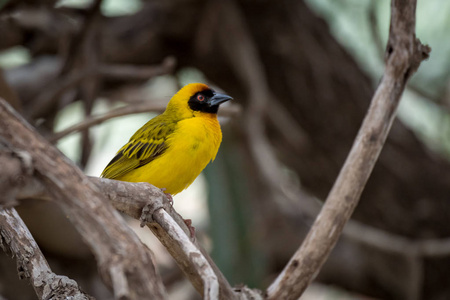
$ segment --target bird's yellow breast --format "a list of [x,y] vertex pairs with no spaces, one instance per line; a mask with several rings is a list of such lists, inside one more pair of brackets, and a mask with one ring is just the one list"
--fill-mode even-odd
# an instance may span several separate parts
[[184,119],[178,122],[174,131],[167,139],[167,149],[161,156],[147,164],[131,171],[116,179],[119,180],[137,182],[148,182],[157,187],[166,189],[165,193],[177,194],[189,186],[201,172],[211,160],[214,160],[220,146],[222,135],[219,123],[216,114],[202,113],[196,113],[194,117]]

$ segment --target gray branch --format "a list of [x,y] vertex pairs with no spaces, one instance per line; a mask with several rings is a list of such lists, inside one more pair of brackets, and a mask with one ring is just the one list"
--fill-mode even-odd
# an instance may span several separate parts
[[[0,197],[0,205],[13,205],[17,199],[37,198],[57,201],[91,248],[97,259],[102,277],[112,288],[116,298],[127,297],[131,299],[164,299],[164,290],[156,273],[149,254],[113,208],[111,204],[118,210],[144,222],[153,232],[174,258],[182,270],[193,285],[205,299],[261,299],[261,293],[244,287],[234,291],[225,278],[204,249],[188,237],[190,233],[183,220],[168,202],[164,194],[160,189],[145,183],[132,183],[85,176],[52,146],[46,142],[19,116],[11,108],[6,102],[0,99],[0,135],[2,143],[15,151],[7,150],[6,146],[0,148],[0,158],[5,154],[11,156],[4,161],[17,162],[9,167],[7,172],[0,173],[0,182],[6,182],[4,188],[6,197]],[[21,153],[25,160],[11,159],[14,153]]]
[[[10,203],[23,190],[30,195],[33,189],[27,188],[28,182],[32,185],[43,185],[34,189],[39,193],[46,192],[51,199],[57,199],[57,202],[82,236],[96,258],[100,273],[105,283],[113,288],[116,298],[141,299],[164,299],[166,294],[160,278],[155,269],[150,250],[143,245],[138,238],[102,193],[77,167],[46,141],[11,108],[4,100],[0,98],[0,134],[2,145],[0,149],[1,156],[8,155],[13,158],[14,153],[20,153],[24,157],[22,165],[18,170],[10,166],[7,172],[2,172],[0,182],[7,182],[5,189],[7,197],[0,197],[0,201]],[[118,282],[121,284],[120,289],[113,285]]]
[[29,279],[39,299],[70,299],[79,300],[94,299],[81,291],[77,283],[73,280],[65,276],[57,275],[52,272],[47,262],[35,241],[15,209],[9,209],[0,210],[0,245],[5,251],[9,250],[16,259],[20,278],[25,278]]
[[386,70],[372,100],[371,105],[344,165],[323,207],[305,240],[284,269],[268,290],[268,299],[298,299],[323,265],[341,234],[344,226],[351,216],[380,153],[395,117],[396,110],[407,81],[417,69],[422,61],[427,58],[431,49],[421,44],[415,36],[415,0],[403,1],[393,0],[391,6],[391,21],[390,34],[386,54]]

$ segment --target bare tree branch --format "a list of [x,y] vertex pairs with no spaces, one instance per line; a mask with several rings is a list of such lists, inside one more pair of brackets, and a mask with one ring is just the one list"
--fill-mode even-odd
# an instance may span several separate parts
[[65,276],[56,275],[51,270],[47,262],[35,241],[15,209],[5,209],[0,211],[0,246],[5,252],[8,248],[17,261],[19,276],[21,279],[28,278],[34,289],[39,299],[70,299],[94,299],[81,291],[77,283],[73,280]]
[[75,70],[59,78],[38,95],[36,97],[37,99],[32,103],[38,103],[28,110],[33,118],[39,117],[52,106],[54,105],[56,101],[66,93],[81,83],[85,79],[89,80],[91,77],[100,76],[110,79],[143,80],[148,80],[156,76],[172,73],[175,66],[175,62],[172,57],[167,57],[159,65],[149,66],[137,66],[126,64],[99,64],[97,69],[88,66],[85,68]]
[[[102,178],[90,177],[90,181],[98,187],[102,193],[109,199],[116,209],[136,219],[140,219],[145,223],[151,221],[147,225],[170,253],[186,276],[200,293],[208,295],[210,299],[214,299],[217,292],[216,288],[219,288],[219,299],[261,299],[261,292],[249,289],[244,286],[239,287],[235,292],[205,250],[194,241],[190,241],[188,237],[190,233],[182,218],[167,201],[163,192],[154,186],[144,183],[124,182]],[[16,195],[17,199],[37,198],[49,200],[52,198],[45,189],[44,185],[38,182],[33,176],[22,182],[22,187]],[[181,228],[185,235],[182,235],[179,228]],[[121,282],[117,276],[116,281]]]
[[[165,291],[160,278],[156,272],[149,249],[143,246],[137,237],[121,217],[93,184],[68,160],[34,131],[4,100],[0,100],[0,136],[14,147],[27,152],[32,159],[33,177],[39,180],[44,187],[57,202],[80,233],[96,257],[101,275],[104,281],[111,286],[116,278],[111,278],[111,274],[118,270],[123,272],[123,276],[126,280],[126,296],[130,299],[164,299]],[[124,292],[123,288],[115,291]]]
[[[140,246],[140,242],[135,240],[135,236],[123,222],[119,216],[119,224],[114,224],[113,220],[118,217],[107,203],[101,201],[100,195],[106,195],[116,206],[118,210],[124,211],[136,218],[140,218],[143,209],[150,204],[154,209],[150,211],[152,220],[156,221],[161,231],[154,223],[149,226],[171,253],[197,289],[209,299],[216,299],[220,290],[220,299],[232,299],[236,297],[229,284],[204,250],[189,241],[186,235],[181,235],[173,222],[169,222],[165,213],[157,212],[164,207],[165,197],[161,190],[147,184],[137,183],[126,183],[112,180],[92,178],[91,182],[72,166],[40,138],[33,137],[33,130],[24,126],[24,122],[2,99],[0,114],[0,136],[22,151],[26,151],[32,160],[32,172],[26,177],[22,176],[20,188],[14,190],[14,197],[21,198],[33,196],[29,189],[34,189],[38,197],[45,190],[49,199],[57,199],[76,227],[88,243],[97,258],[103,278],[112,285],[116,297],[127,296],[132,298],[135,292],[138,299],[159,299],[164,296],[157,278],[150,278],[156,275],[147,252],[140,252],[142,248],[136,248],[136,243]],[[171,215],[185,231],[189,232],[181,217],[171,207],[166,205],[165,209],[172,212]],[[123,186],[139,187],[131,191]],[[156,198],[156,203],[150,200]],[[33,188],[26,188],[29,184]],[[114,189],[107,189],[112,185]],[[135,198],[139,200],[129,201]]]
[[148,66],[135,65],[125,64],[102,64],[99,69],[99,73],[106,78],[117,79],[130,80],[130,78],[136,80],[148,80],[156,76],[173,73],[176,65],[176,60],[173,56],[168,56],[162,61],[160,65]]
[[[191,241],[188,237],[190,233],[182,218],[166,200],[165,196],[161,190],[149,184],[143,183],[138,183],[124,182],[102,178],[89,177],[94,182],[102,192],[109,199],[116,209],[136,219],[143,221],[144,223],[149,222],[147,225],[166,248],[175,260],[180,268],[200,294],[209,295],[210,299],[214,299],[215,294],[214,289],[209,289],[209,284],[215,285],[214,281],[218,281],[219,295],[219,299],[250,299],[244,298],[244,294],[235,293],[226,279],[207,253],[195,240]],[[179,230],[179,227],[185,232],[183,236]],[[252,294],[258,294],[255,290]],[[171,217],[169,218],[165,212]]]
[[[410,239],[368,226],[356,221],[350,220],[344,229],[343,235],[358,242],[384,251],[402,255],[406,254],[409,256],[419,259],[443,256],[448,256],[450,253],[450,239],[430,239],[416,240]],[[144,183],[136,183],[124,182],[101,178],[94,177],[90,177],[90,179],[112,203],[116,209],[136,219],[140,218],[144,208],[149,206],[153,207],[153,212],[158,208],[163,207],[183,231],[188,235],[189,231],[182,219],[176,212],[167,202],[163,200],[164,196],[160,189]],[[31,178],[26,185],[22,187],[17,195],[17,199],[37,198],[50,200],[50,196],[45,192],[44,187]],[[314,207],[318,207],[318,202],[304,204],[298,209],[291,206],[287,209],[292,213],[306,213],[312,217],[316,211]],[[180,266],[189,264],[189,260],[185,254],[179,253],[173,253],[175,247],[169,246],[172,250],[172,255],[177,261]],[[168,243],[163,241],[164,237],[163,228],[155,223],[148,225],[165,246]],[[195,279],[196,273],[192,267],[191,271],[186,270],[186,274],[191,281],[196,282],[195,286],[200,284],[200,290],[202,287],[201,278]],[[236,293],[243,293],[246,288],[242,287],[236,289]],[[303,196],[303,200],[314,201]],[[204,256],[210,261],[209,255]],[[254,296],[255,291],[251,290]],[[159,219],[154,217],[153,220]],[[222,286],[223,282],[219,281]]]
[[[370,33],[374,42],[377,54],[381,61],[384,56],[384,50],[381,36],[379,28],[379,22],[376,10],[377,6],[377,2],[374,1],[369,5],[368,14],[369,25]],[[449,106],[444,99],[440,95],[434,95],[428,91],[413,83],[409,82],[407,87],[409,91],[413,92],[419,96],[432,101],[437,105],[441,107],[443,110],[447,111],[449,110]]]
[[154,111],[161,112],[165,109],[165,105],[157,103],[149,102],[151,103],[144,103],[129,105],[115,109],[105,114],[98,116],[89,116],[79,123],[74,125],[54,134],[49,140],[52,143],[54,143],[60,139],[68,135],[82,130],[89,127],[100,124],[110,119],[118,117],[127,115]]
[[53,107],[57,100],[65,93],[74,87],[85,78],[91,76],[96,73],[93,69],[89,69],[87,70],[81,70],[75,71],[63,77],[56,80],[39,94],[36,97],[35,101],[32,101],[32,107],[28,110],[31,118],[36,118],[40,116],[45,112],[49,110],[50,107]]
[[[344,235],[361,243],[386,251],[398,254],[403,254],[406,252],[412,259],[412,263],[419,262],[421,258],[426,257],[444,256],[450,254],[450,243],[448,239],[424,240],[409,240],[401,236],[394,235],[359,223],[351,220],[347,225],[344,231]],[[142,183],[130,183],[92,177],[90,180],[94,182],[104,195],[112,202],[116,209],[125,213],[136,219],[140,218],[143,208],[151,204],[156,209],[162,207],[166,210],[177,223],[188,235],[189,232],[181,218],[163,199],[163,193],[158,189],[150,185]],[[197,269],[193,267],[189,257],[186,251],[177,250],[177,248],[167,243],[174,243],[174,239],[170,237],[170,232],[162,230],[162,226],[154,224],[148,225],[168,248],[179,264],[183,269],[183,265],[192,265],[184,271],[200,292],[203,287],[202,279],[197,274]],[[42,198],[45,193],[44,187],[36,183],[35,180],[30,180],[28,184],[20,187],[17,198],[22,199],[32,197]],[[306,212],[311,216],[315,215],[316,211],[312,206],[318,206],[316,202],[305,207],[310,207]],[[219,282],[222,290],[224,284],[227,285],[219,271]],[[239,288],[236,293],[242,292],[249,289]],[[288,209],[291,213],[295,211],[292,207]],[[212,268],[216,268],[214,264],[211,261]],[[205,257],[210,260],[209,256],[206,253]],[[302,211],[306,209],[302,204]],[[164,223],[157,222],[165,227]],[[411,290],[411,296],[415,292]],[[303,201],[308,198],[302,197]],[[255,291],[250,290],[254,295]],[[7,176],[13,178],[17,176]],[[50,198],[47,194],[46,199]],[[31,188],[27,187],[30,184]],[[154,217],[155,222],[157,218]]]
[[[172,240],[176,242],[183,253],[188,257],[190,257],[190,261],[198,275],[202,279],[203,289],[201,293],[204,299],[210,300],[219,299],[219,286],[218,279],[206,258],[204,256],[198,248],[191,242],[186,233],[182,231],[178,224],[170,216],[164,209],[158,209],[152,213],[152,219],[155,220],[162,229],[169,234]],[[158,231],[157,227],[153,226],[151,231]]]
[[391,6],[391,21],[390,34],[386,54],[387,66],[382,80],[372,100],[371,105],[344,165],[322,209],[304,242],[291,259],[283,271],[267,290],[268,299],[297,299],[304,291],[323,264],[339,238],[345,224],[350,217],[357,204],[362,191],[379,155],[395,116],[395,112],[407,81],[420,65],[421,61],[428,57],[431,48],[422,45],[415,37],[415,14],[416,0],[402,1],[393,0]]

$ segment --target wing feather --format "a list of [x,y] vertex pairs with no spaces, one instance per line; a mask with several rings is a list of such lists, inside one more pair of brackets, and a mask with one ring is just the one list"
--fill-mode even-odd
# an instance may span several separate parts
[[101,176],[107,178],[114,179],[119,177],[152,161],[164,153],[167,148],[167,138],[172,134],[176,127],[176,122],[165,120],[161,114],[148,122],[141,128],[130,138],[129,142],[122,147],[104,170]]

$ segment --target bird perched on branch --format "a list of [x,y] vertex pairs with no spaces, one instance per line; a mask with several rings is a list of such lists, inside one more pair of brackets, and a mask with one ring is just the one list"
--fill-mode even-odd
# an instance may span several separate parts
[[216,156],[222,139],[222,135],[217,116],[219,105],[233,98],[229,96],[217,93],[204,84],[194,83],[185,86],[172,97],[164,112],[148,122],[131,137],[128,143],[123,146],[103,171],[101,177],[132,182],[147,182],[163,190],[167,193],[174,195],[187,188],[201,172]]

